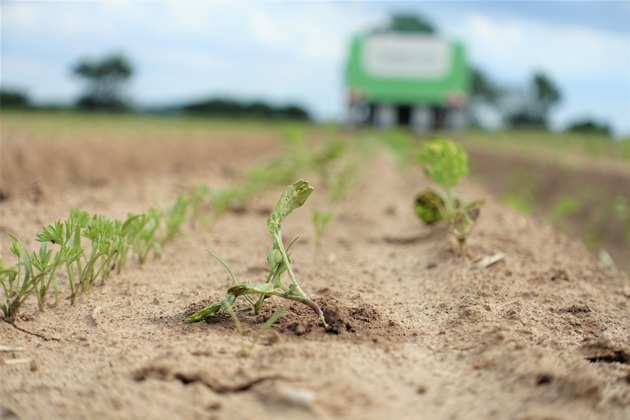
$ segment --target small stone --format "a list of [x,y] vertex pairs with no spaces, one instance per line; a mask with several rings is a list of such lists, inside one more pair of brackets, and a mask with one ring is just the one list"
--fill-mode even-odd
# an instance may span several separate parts
[[621,293],[624,296],[630,298],[630,286],[627,285],[622,288]]
[[608,331],[604,331],[599,335],[598,340],[598,344],[602,346],[608,346],[613,343],[612,342],[613,336],[611,335],[613,334]]
[[160,300],[156,297],[155,297],[152,302],[154,305],[158,305],[160,304]]
[[310,409],[315,401],[316,395],[313,391],[303,388],[294,388],[282,387],[271,392],[268,396],[269,399],[276,403],[282,404],[299,408]]
[[91,318],[95,324],[98,324],[98,319],[101,311],[101,307],[100,306],[96,306],[91,313],[90,318],[91,316]]

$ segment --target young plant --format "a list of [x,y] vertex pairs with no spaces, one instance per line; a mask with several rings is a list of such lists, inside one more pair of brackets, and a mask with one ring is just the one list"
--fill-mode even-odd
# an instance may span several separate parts
[[166,225],[164,234],[159,243],[162,247],[167,243],[172,241],[177,235],[186,218],[187,211],[190,201],[188,196],[182,193],[180,193],[177,198],[176,202],[170,207],[166,213],[165,225]]
[[82,259],[84,252],[81,243],[81,229],[87,225],[89,218],[88,213],[72,209],[66,221],[57,220],[54,224],[44,227],[43,233],[37,235],[37,241],[44,243],[50,242],[54,245],[60,246],[61,259],[65,265],[69,281],[71,292],[71,304],[74,304],[76,296],[83,283],[83,275]]
[[15,267],[5,269],[3,261],[0,259],[0,284],[3,290],[4,299],[0,304],[4,320],[10,322],[14,322],[21,306],[35,289],[39,280],[39,276],[33,276],[33,269],[30,256],[23,243],[15,236],[9,234],[13,240],[10,246],[11,252],[17,257],[18,261]]
[[48,243],[42,243],[38,253],[32,252],[31,259],[32,267],[39,272],[37,276],[39,280],[36,285],[35,295],[38,301],[38,307],[40,311],[45,309],[48,292],[51,285],[53,286],[55,302],[55,307],[58,303],[59,291],[56,276],[56,272],[58,268],[63,262],[63,254],[57,251],[52,258],[52,250],[48,249]]
[[315,233],[315,238],[317,245],[321,244],[321,240],[326,229],[331,220],[333,215],[332,210],[322,211],[313,208],[312,215],[312,220]]
[[129,239],[132,248],[137,257],[140,264],[144,264],[150,253],[153,249],[155,255],[159,258],[162,254],[162,247],[160,243],[156,238],[159,227],[163,217],[163,213],[156,209],[152,208],[145,214],[139,215],[133,222],[133,229],[130,229],[130,235]]
[[483,200],[475,200],[466,202],[452,190],[468,173],[468,156],[462,147],[447,139],[441,138],[435,138],[422,145],[419,154],[419,162],[425,174],[434,182],[440,186],[441,190],[428,189],[417,196],[415,202],[415,213],[425,224],[433,224],[444,220],[448,224],[449,229],[456,241],[460,252],[464,253],[466,241],[470,234],[479,216]]
[[[232,306],[237,297],[242,296],[253,306],[255,314],[259,314],[265,299],[271,296],[276,296],[302,303],[310,307],[319,317],[323,324],[327,326],[323,313],[320,307],[306,295],[300,286],[291,265],[290,255],[288,251],[292,244],[285,248],[282,237],[281,228],[286,217],[294,210],[302,206],[314,189],[305,181],[299,180],[286,188],[267,220],[267,227],[273,238],[273,246],[267,257],[270,271],[265,283],[253,284],[238,281],[230,268],[223,260],[210,250],[207,251],[218,260],[226,269],[232,278],[234,285],[228,289],[224,298],[201,310],[187,319],[189,323],[201,321],[208,316],[223,310],[227,312],[234,318],[237,329],[242,330]],[[285,272],[288,276],[291,283],[285,284],[281,278]],[[282,315],[277,313],[269,319],[273,319],[265,329]],[[249,296],[258,296],[257,300],[253,301]]]

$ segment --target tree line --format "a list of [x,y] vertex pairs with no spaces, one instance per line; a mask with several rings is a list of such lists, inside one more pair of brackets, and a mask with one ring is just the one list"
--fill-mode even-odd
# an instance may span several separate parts
[[[561,102],[562,94],[556,83],[548,76],[541,72],[535,72],[524,87],[511,89],[500,86],[478,67],[472,67],[471,72],[471,101],[470,106],[474,124],[478,126],[482,125],[476,116],[480,108],[489,108],[498,113],[507,127],[522,128],[549,129],[549,119],[551,111]],[[84,82],[83,91],[74,104],[74,109],[116,112],[134,111],[131,101],[126,94],[126,88],[134,73],[133,65],[123,54],[108,54],[99,60],[81,59],[71,68],[72,74]],[[228,98],[210,98],[205,100],[159,109],[162,112],[216,116],[221,117],[311,120],[309,112],[301,106],[294,104],[277,106],[263,101],[239,101]],[[431,23],[417,16],[403,15],[394,15],[386,28],[409,32],[435,33],[435,28]],[[0,89],[0,107],[4,109],[8,108],[31,109],[37,107],[24,91]],[[574,122],[568,127],[568,131],[610,134],[610,126],[586,118]]]
[[[127,86],[134,73],[133,65],[124,55],[116,53],[107,55],[100,59],[81,59],[71,68],[72,74],[84,82],[83,91],[70,108],[89,111],[130,112],[135,110],[131,100],[126,93]],[[286,119],[309,121],[311,117],[308,111],[297,104],[279,105],[270,104],[264,101],[239,101],[227,98],[212,98],[204,100],[157,109],[160,112],[193,114],[226,117],[247,118]],[[42,108],[34,103],[25,92],[2,88],[0,92],[0,108],[29,109]]]

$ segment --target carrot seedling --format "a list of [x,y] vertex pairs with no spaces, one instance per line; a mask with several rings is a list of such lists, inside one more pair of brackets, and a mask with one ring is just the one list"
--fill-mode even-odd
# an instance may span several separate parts
[[31,256],[31,261],[33,268],[39,272],[38,276],[39,280],[36,286],[35,292],[38,302],[38,306],[39,310],[44,310],[46,305],[46,300],[50,286],[53,286],[55,302],[55,307],[58,303],[59,292],[56,277],[57,268],[63,263],[63,254],[58,251],[52,258],[52,250],[48,249],[48,243],[42,243],[38,253],[33,252]]
[[10,246],[10,250],[18,259],[16,266],[8,269],[4,269],[2,260],[0,260],[0,284],[2,287],[4,295],[4,301],[0,303],[0,310],[2,310],[4,320],[10,322],[14,322],[21,306],[35,289],[39,280],[40,276],[34,276],[30,255],[24,245],[18,238],[13,235],[9,234],[13,240]]
[[464,253],[466,241],[470,234],[479,216],[483,200],[475,200],[466,202],[452,190],[468,173],[468,158],[464,149],[456,143],[444,138],[434,138],[420,147],[419,162],[425,174],[434,182],[440,186],[441,190],[428,189],[417,196],[415,202],[415,213],[425,224],[433,224],[445,220],[458,245],[460,252]]
[[[186,321],[190,323],[200,321],[208,316],[223,310],[227,312],[233,317],[238,328],[241,333],[240,323],[235,316],[232,306],[237,297],[242,296],[253,306],[255,314],[259,314],[266,297],[275,296],[302,303],[310,307],[319,317],[323,324],[327,326],[323,313],[320,307],[306,295],[300,286],[292,267],[289,250],[292,244],[285,248],[282,237],[281,228],[286,217],[294,210],[302,206],[314,189],[305,181],[299,180],[286,188],[267,220],[267,227],[273,238],[273,246],[267,257],[270,270],[265,283],[258,284],[242,283],[237,280],[232,270],[220,257],[210,250],[207,251],[224,266],[232,278],[234,285],[228,289],[225,297],[191,316]],[[266,329],[282,315],[277,313],[269,319],[274,319],[264,328]],[[285,272],[288,276],[291,283],[285,284],[282,280],[282,276]],[[249,296],[259,296],[254,302]]]

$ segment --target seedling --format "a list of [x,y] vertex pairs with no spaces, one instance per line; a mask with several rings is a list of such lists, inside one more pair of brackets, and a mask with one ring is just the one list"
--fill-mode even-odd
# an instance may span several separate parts
[[165,223],[166,225],[164,234],[159,243],[162,248],[167,243],[172,241],[177,235],[181,227],[185,221],[188,208],[190,201],[188,196],[182,193],[180,193],[177,198],[176,202],[170,207],[166,213]]
[[432,181],[441,186],[442,190],[428,189],[417,196],[415,202],[415,211],[418,217],[426,224],[432,224],[442,221],[446,221],[452,234],[456,241],[460,252],[464,253],[466,241],[472,230],[479,216],[483,200],[475,200],[468,202],[454,193],[453,189],[468,173],[468,160],[467,155],[463,148],[447,139],[441,138],[436,138],[420,146],[419,162],[424,172]]
[[55,307],[58,303],[59,292],[58,289],[58,284],[55,276],[57,269],[63,262],[63,254],[57,251],[52,258],[52,250],[48,249],[48,243],[42,243],[38,253],[33,252],[31,256],[31,261],[33,268],[39,272],[38,277],[39,281],[36,285],[35,293],[38,301],[38,306],[39,310],[44,310],[46,305],[46,300],[50,286],[53,286],[55,302]]
[[[284,191],[267,221],[267,227],[273,238],[273,246],[267,257],[270,271],[265,283],[258,284],[242,283],[237,280],[232,270],[220,257],[210,250],[206,250],[224,266],[232,278],[234,285],[229,288],[225,297],[191,316],[186,321],[190,323],[201,321],[208,316],[223,310],[229,313],[235,321],[238,331],[242,333],[240,325],[232,306],[237,297],[242,296],[253,306],[255,314],[259,314],[265,299],[271,296],[276,296],[302,303],[310,307],[319,317],[323,324],[327,326],[323,313],[320,307],[306,295],[300,286],[291,265],[290,255],[288,251],[293,243],[285,249],[282,238],[281,227],[286,217],[294,210],[302,206],[314,189],[305,181],[299,180],[287,187]],[[286,272],[290,280],[290,284],[285,284],[282,280],[282,275]],[[273,319],[265,329],[278,319],[281,314],[276,314],[269,319]],[[258,296],[256,301],[251,300],[250,296]]]
[[17,257],[18,262],[15,266],[5,270],[2,259],[0,262],[0,284],[2,287],[4,295],[4,301],[0,303],[0,308],[3,314],[3,319],[9,322],[14,322],[21,306],[35,289],[39,280],[39,276],[33,276],[33,269],[30,256],[23,243],[15,236],[9,234],[13,240],[10,246],[11,252]]
[[331,220],[333,215],[332,210],[326,210],[326,211],[314,209],[312,212],[312,220],[315,233],[315,238],[317,245],[321,244],[321,240],[326,229]]

